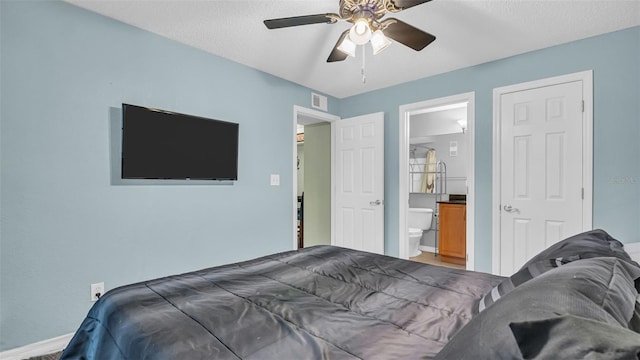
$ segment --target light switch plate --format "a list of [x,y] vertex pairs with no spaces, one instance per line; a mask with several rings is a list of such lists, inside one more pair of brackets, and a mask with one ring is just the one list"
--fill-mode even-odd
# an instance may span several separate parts
[[280,184],[280,178],[279,174],[271,174],[270,183],[271,186],[279,186]]
[[454,157],[456,157],[458,154],[458,142],[456,141],[450,141],[449,144],[449,156]]

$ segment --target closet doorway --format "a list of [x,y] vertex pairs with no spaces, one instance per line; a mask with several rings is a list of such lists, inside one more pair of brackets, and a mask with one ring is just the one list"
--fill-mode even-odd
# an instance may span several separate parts
[[[399,120],[399,258],[409,259],[416,256],[416,248],[423,252],[416,260],[474,270],[474,264],[474,124],[474,102],[475,94],[472,92],[400,106]],[[420,209],[432,209],[431,225],[416,237],[416,226],[413,220]]]
[[339,119],[339,117],[319,111],[298,106],[294,106],[293,165],[293,189],[294,193],[293,216],[293,249],[316,245],[331,245],[331,122]]

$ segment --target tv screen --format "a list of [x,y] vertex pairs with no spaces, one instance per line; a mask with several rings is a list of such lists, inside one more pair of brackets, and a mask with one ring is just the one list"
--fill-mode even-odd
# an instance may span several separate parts
[[127,104],[122,104],[123,110],[122,145],[122,179],[175,179],[208,180],[237,180],[238,138],[239,124]]

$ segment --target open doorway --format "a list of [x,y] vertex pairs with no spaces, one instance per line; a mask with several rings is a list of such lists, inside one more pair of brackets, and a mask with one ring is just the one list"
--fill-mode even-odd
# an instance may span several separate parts
[[331,122],[339,119],[339,117],[319,111],[298,106],[294,106],[293,167],[293,185],[294,194],[293,249],[316,245],[331,244]]
[[399,249],[401,258],[410,259],[454,267],[473,269],[474,238],[473,234],[474,222],[473,199],[474,177],[474,93],[463,94],[400,106],[399,197]]

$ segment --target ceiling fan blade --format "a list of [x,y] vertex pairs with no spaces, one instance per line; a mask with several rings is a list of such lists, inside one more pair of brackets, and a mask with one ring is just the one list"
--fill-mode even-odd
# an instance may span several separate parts
[[296,26],[312,24],[321,23],[333,23],[337,21],[333,17],[339,15],[333,14],[317,14],[315,15],[311,15],[292,17],[282,18],[276,19],[264,20],[264,23],[268,29],[273,29]]
[[384,35],[417,51],[421,50],[435,40],[436,37],[397,19],[390,18],[390,23],[383,31]]
[[432,0],[393,0],[391,1],[397,9],[402,10],[425,3],[430,1]]
[[339,50],[338,51],[338,47],[347,35],[349,33],[349,29],[342,33],[333,49],[329,56],[327,60],[327,62],[334,62],[341,61],[345,60],[348,56],[347,54]]

